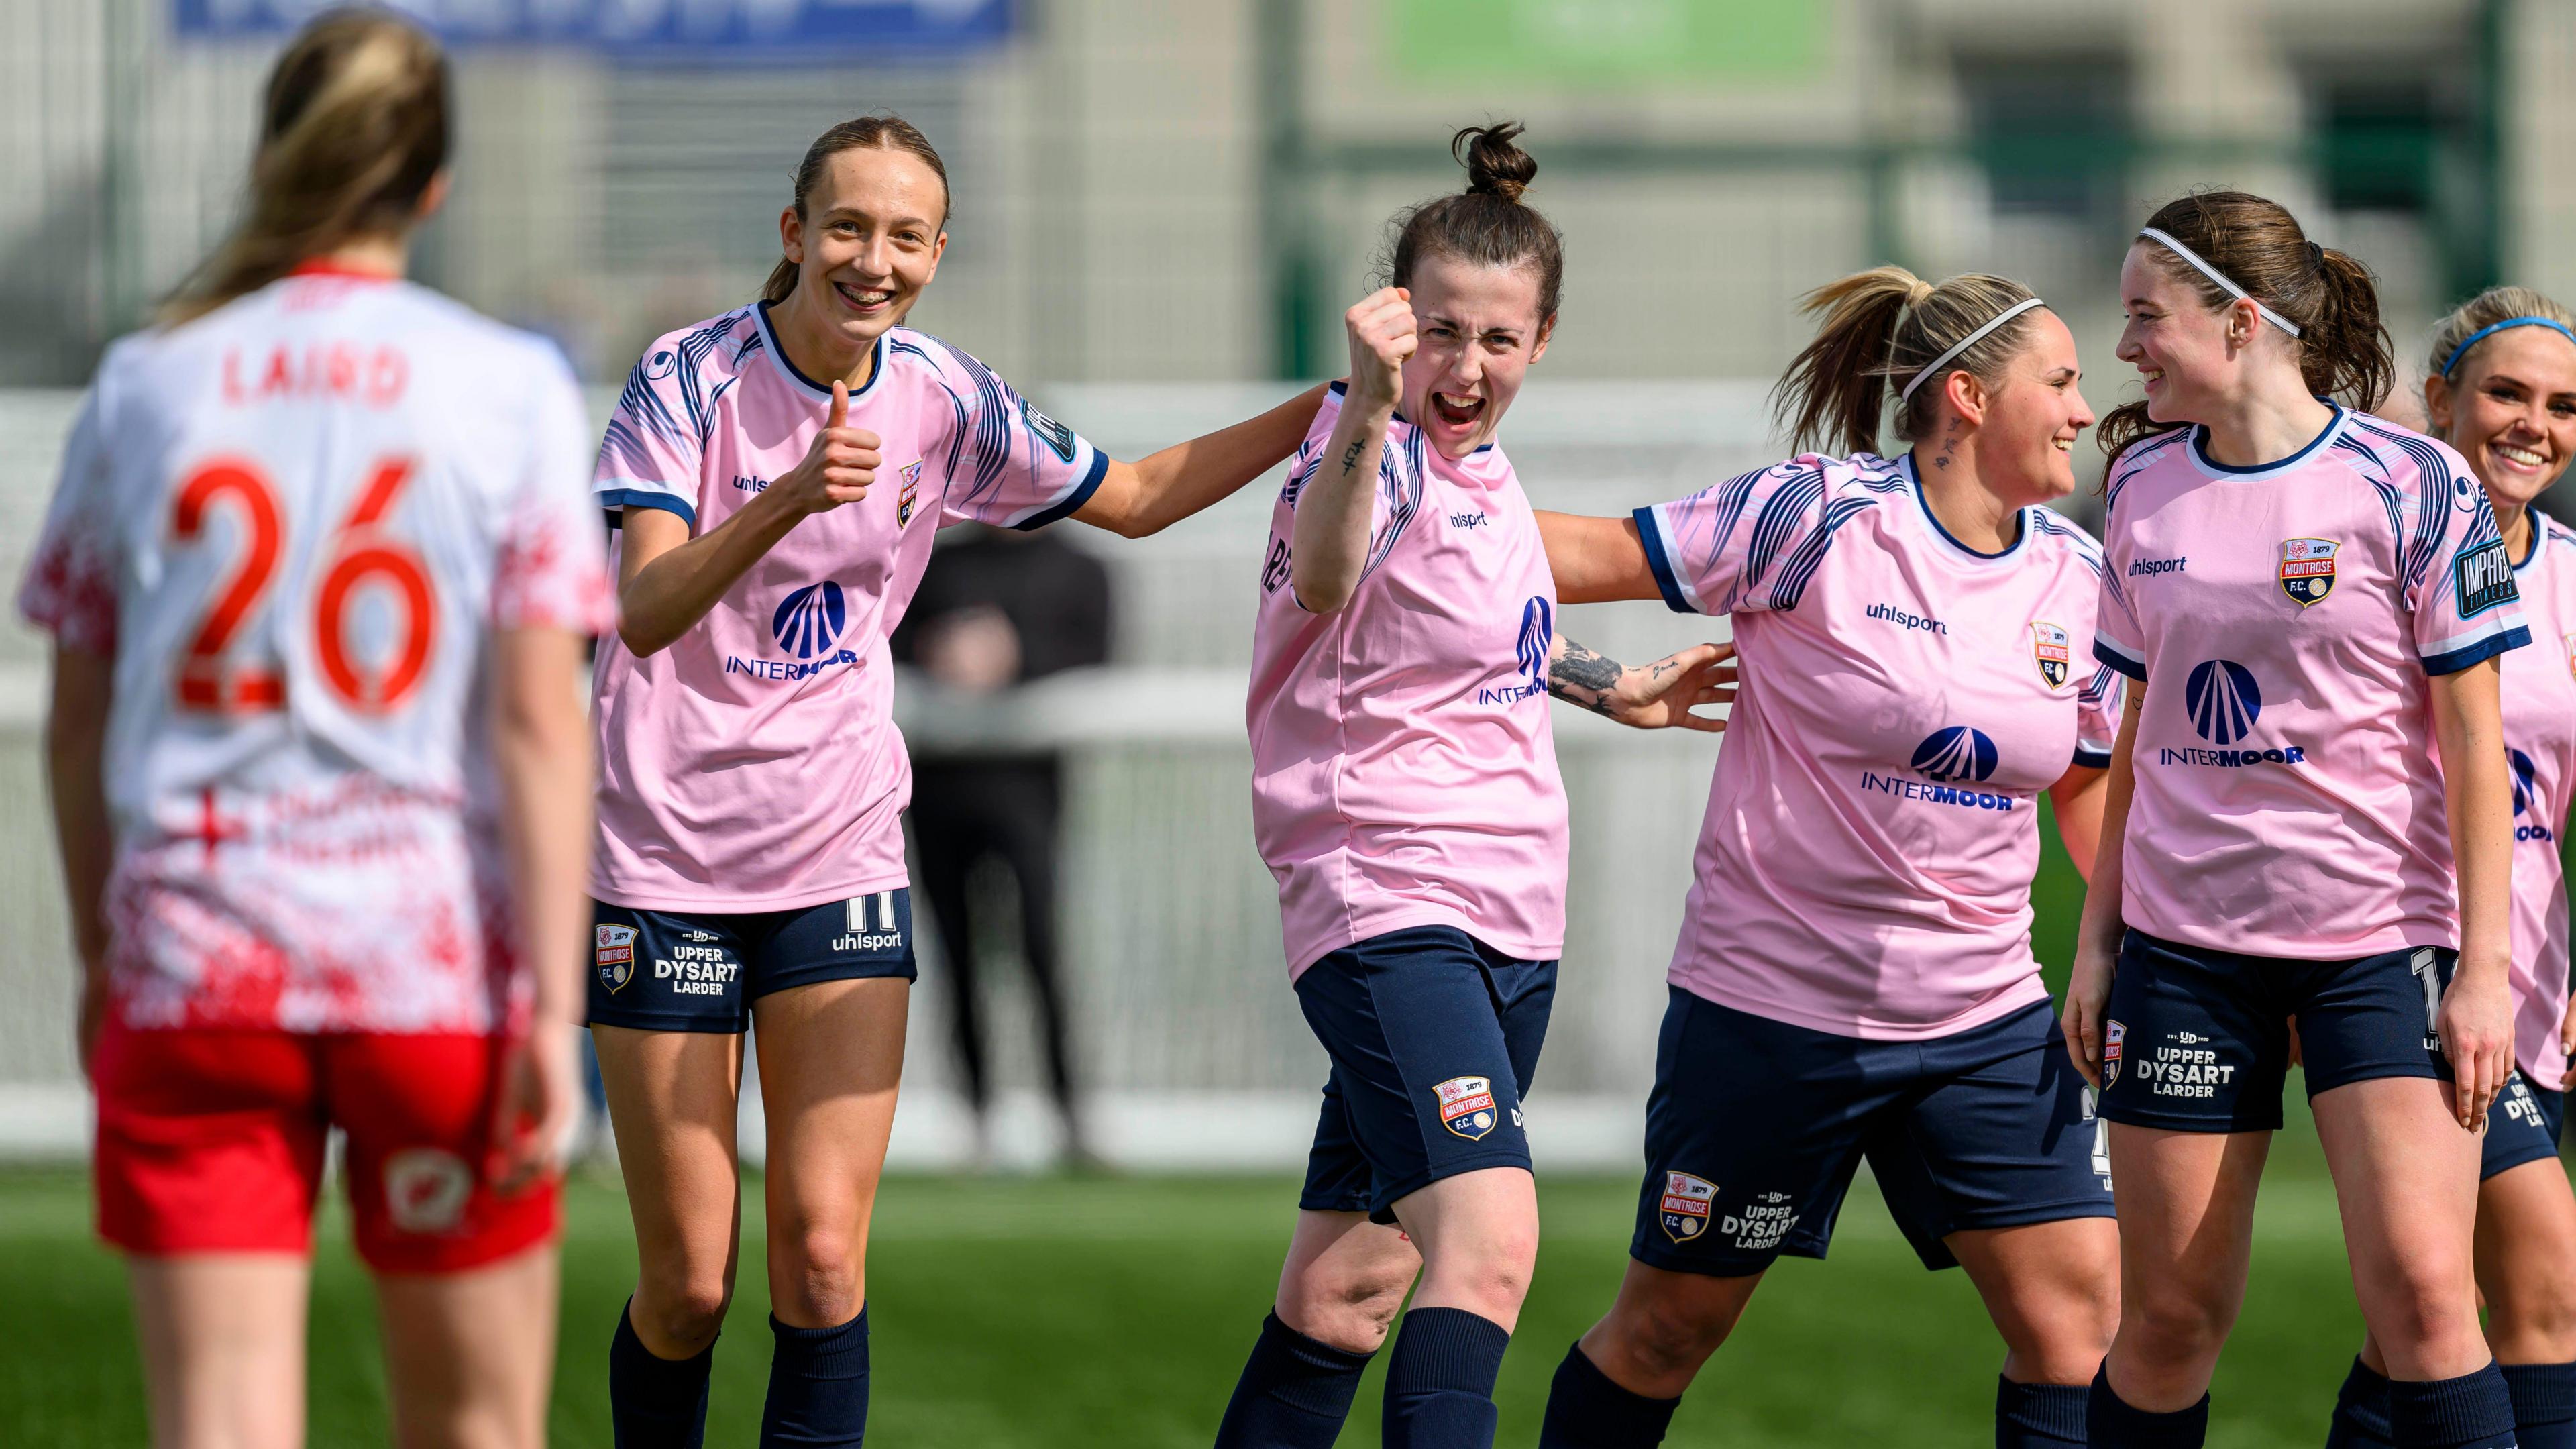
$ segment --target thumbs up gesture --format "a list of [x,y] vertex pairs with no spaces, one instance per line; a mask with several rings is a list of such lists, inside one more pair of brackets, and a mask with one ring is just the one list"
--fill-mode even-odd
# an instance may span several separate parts
[[820,513],[866,497],[880,460],[881,438],[870,430],[847,426],[849,400],[846,384],[836,379],[822,430],[816,435],[805,458],[773,485],[772,491],[783,495],[785,503],[803,513]]

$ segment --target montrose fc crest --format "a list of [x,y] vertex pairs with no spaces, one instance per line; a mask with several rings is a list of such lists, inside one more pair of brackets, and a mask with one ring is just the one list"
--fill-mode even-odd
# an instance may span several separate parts
[[1443,1126],[1453,1134],[1469,1140],[1479,1140],[1493,1130],[1498,1119],[1489,1079],[1482,1076],[1462,1076],[1438,1083],[1433,1089]]
[[2050,689],[2062,688],[2067,682],[2071,671],[2071,636],[2063,626],[2044,621],[2033,621],[2031,625],[2033,655],[2041,676]]
[[613,994],[633,979],[634,941],[638,931],[634,927],[604,924],[595,926],[595,962],[602,984]]
[[1716,1186],[1707,1180],[1682,1172],[1668,1170],[1659,1205],[1659,1222],[1669,1239],[1678,1244],[1687,1243],[1703,1235],[1709,1227]]
[[916,508],[919,480],[925,462],[917,460],[898,469],[901,482],[898,499],[898,528],[907,525]]
[[2104,1090],[2109,1089],[2119,1078],[2124,1045],[2125,1026],[2117,1020],[2106,1020],[2104,1045],[2102,1051],[2101,1073]]
[[2313,538],[2293,538],[2282,542],[2278,578],[2281,591],[2293,602],[2305,608],[2323,601],[2333,590],[2336,580],[2335,556],[2340,545],[2335,541]]

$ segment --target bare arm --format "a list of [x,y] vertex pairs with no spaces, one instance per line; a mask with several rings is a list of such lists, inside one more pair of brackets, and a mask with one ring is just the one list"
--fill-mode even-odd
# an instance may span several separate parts
[[1737,671],[1734,645],[1710,643],[1692,647],[1650,665],[1627,667],[1561,635],[1551,645],[1548,663],[1548,694],[1604,717],[1639,728],[1678,727],[1722,733],[1725,720],[1692,712],[1696,706],[1733,704]]
[[2049,793],[2059,836],[2080,876],[2092,883],[2107,794],[2109,770],[2075,765],[2050,788]]
[[1345,399],[1317,472],[1297,498],[1291,541],[1290,574],[1297,601],[1310,612],[1330,613],[1344,606],[1357,586],[1367,555],[1378,471],[1388,426],[1400,397],[1402,367],[1417,347],[1407,291],[1387,287],[1346,312],[1353,371]]
[[847,427],[847,387],[836,379],[824,426],[800,463],[706,534],[691,538],[689,524],[673,512],[647,507],[628,507],[623,514],[619,590],[620,638],[640,658],[666,648],[703,617],[738,579],[807,516],[865,497],[879,461],[879,438],[871,431]]
[[1131,539],[1148,536],[1239,491],[1296,450],[1322,401],[1325,389],[1318,385],[1253,418],[1153,453],[1133,464],[1110,459],[1099,487],[1072,518]]
[[1534,513],[1561,603],[1570,604],[1627,600],[1652,600],[1661,597],[1634,518],[1610,518],[1541,511]]
[[2431,678],[2430,685],[2458,894],[2460,954],[2450,986],[2441,997],[2437,1021],[2441,1043],[2457,1074],[2454,1109],[2466,1129],[2481,1130],[2487,1109],[2513,1067],[2510,910],[2511,789],[2502,734],[2498,662],[2491,658],[2469,668]]
[[584,947],[589,925],[587,868],[592,842],[594,782],[591,736],[581,693],[582,640],[559,628],[504,629],[494,636],[490,738],[502,796],[503,830],[513,884],[519,957],[532,973],[535,1001],[531,1038],[521,1046],[496,1139],[502,1160],[494,1175],[512,1185],[546,1167],[569,1125],[577,1098],[572,1033],[582,1020]]
[[104,961],[109,938],[102,901],[112,864],[114,843],[103,782],[104,739],[113,696],[113,661],[106,656],[57,643],[53,656],[52,691],[44,732],[52,811],[63,868],[75,949],[83,974],[78,1046],[82,1064],[87,1070],[105,1003]]
[[2081,1073],[2098,1089],[2101,1085],[2102,1021],[2123,932],[2122,879],[2126,823],[2134,790],[2134,750],[2145,690],[2134,681],[2126,692],[2125,706],[2104,785],[2093,860],[2061,1022],[2068,1051]]

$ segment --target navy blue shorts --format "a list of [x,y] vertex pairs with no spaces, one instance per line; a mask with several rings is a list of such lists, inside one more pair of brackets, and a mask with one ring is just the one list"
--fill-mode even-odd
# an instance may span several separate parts
[[2533,1161],[2556,1161],[2563,1132],[2564,1094],[2530,1085],[2517,1070],[2490,1108],[2487,1131],[2482,1141],[2481,1181]]
[[594,967],[588,990],[588,1023],[667,1032],[743,1033],[750,1025],[752,1001],[778,991],[825,981],[882,977],[916,978],[910,890],[898,888],[840,901],[786,910],[739,914],[680,913],[639,910],[594,901]]
[[1531,1168],[1521,1105],[1537,1066],[1555,990],[1557,962],[1513,959],[1451,927],[1397,930],[1333,952],[1311,965],[1295,982],[1302,1011],[1333,1061],[1299,1206],[1310,1211],[1367,1212],[1376,1222],[1393,1223],[1395,1202],[1443,1178],[1492,1167]]
[[1956,1266],[1943,1239],[1955,1232],[2114,1214],[2108,1162],[2083,1082],[2067,1055],[2051,1007],[2043,1002],[1986,1025],[1927,1041],[1875,1041],[1839,1036],[1732,1009],[1673,986],[1659,1039],[1656,1080],[1647,1108],[1646,1165],[1631,1256],[1652,1268],[1725,1277],[1760,1274],[1781,1254],[1822,1259],[1857,1166],[1866,1157],[1895,1221],[1928,1268]]
[[2340,961],[2305,961],[2243,955],[2169,942],[2132,930],[2125,935],[2105,1014],[2102,1115],[2112,1121],[2167,1130],[2213,1133],[2278,1130],[2283,1124],[2281,1097],[2289,1064],[2290,1019],[2295,1018],[2309,1097],[2355,1082],[2394,1077],[2452,1078],[2435,1030],[2440,992],[2447,987],[2458,953],[2426,945]]

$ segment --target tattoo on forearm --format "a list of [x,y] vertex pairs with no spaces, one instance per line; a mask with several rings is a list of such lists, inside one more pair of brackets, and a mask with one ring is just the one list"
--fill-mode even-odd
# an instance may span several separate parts
[[1610,696],[1624,671],[1621,664],[1567,638],[1562,653],[1550,660],[1548,670],[1548,691],[1550,695],[1607,717],[1611,715]]
[[1340,464],[1342,474],[1346,476],[1353,472],[1366,446],[1366,439],[1353,441],[1346,450]]

